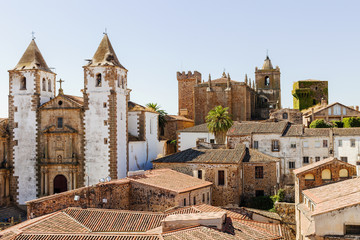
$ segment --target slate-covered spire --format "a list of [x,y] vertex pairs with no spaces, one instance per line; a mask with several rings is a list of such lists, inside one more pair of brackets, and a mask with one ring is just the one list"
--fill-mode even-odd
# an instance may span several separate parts
[[30,43],[20,60],[14,69],[15,70],[24,70],[37,69],[52,72],[46,63],[34,39],[30,42]]
[[90,66],[117,66],[125,69],[120,63],[110,42],[109,38],[107,34],[104,34],[104,36],[98,48],[93,57],[91,62],[87,65]]

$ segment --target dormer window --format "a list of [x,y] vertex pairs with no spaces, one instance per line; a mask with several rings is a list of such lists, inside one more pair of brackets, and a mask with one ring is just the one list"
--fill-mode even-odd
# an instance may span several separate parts
[[270,84],[270,80],[269,76],[266,76],[265,79],[265,86],[269,86]]
[[48,91],[51,92],[52,91],[51,84],[51,80],[48,80]]
[[20,90],[26,90],[26,77],[24,77],[21,79],[20,86]]
[[96,75],[96,87],[101,87],[102,79],[102,77],[100,73]]
[[42,80],[42,90],[45,91],[46,91],[46,81],[44,77]]

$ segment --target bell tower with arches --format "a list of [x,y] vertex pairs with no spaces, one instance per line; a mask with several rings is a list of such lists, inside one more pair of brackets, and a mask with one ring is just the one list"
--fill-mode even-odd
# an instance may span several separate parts
[[281,97],[280,74],[280,68],[277,66],[274,68],[269,57],[267,55],[262,68],[255,67],[255,73],[256,89],[258,96],[256,105],[258,118],[265,119],[269,118],[269,111],[272,109],[281,109]]

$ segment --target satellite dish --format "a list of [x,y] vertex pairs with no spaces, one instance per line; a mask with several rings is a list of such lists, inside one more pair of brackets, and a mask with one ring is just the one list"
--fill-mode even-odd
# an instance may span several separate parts
[[103,178],[99,179],[99,181],[100,183],[104,183],[106,181],[104,180],[106,179]]
[[111,181],[111,177],[109,176],[107,177],[106,178],[107,183],[108,182]]

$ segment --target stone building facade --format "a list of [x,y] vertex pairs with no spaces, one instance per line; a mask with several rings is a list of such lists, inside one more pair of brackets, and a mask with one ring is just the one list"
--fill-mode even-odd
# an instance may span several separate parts
[[228,74],[223,73],[221,78],[212,80],[210,74],[208,81],[204,82],[200,73],[196,71],[193,73],[177,72],[179,108],[179,115],[189,118],[195,121],[195,126],[205,122],[205,118],[210,110],[219,105],[224,107],[228,107],[234,121],[245,121],[253,119],[265,119],[269,118],[269,110],[281,108],[280,72],[279,66],[274,69],[268,56],[265,60],[262,68],[255,68],[255,82],[251,82],[246,76],[244,82],[233,81]]
[[242,201],[246,201],[257,196],[272,195],[277,188],[279,183],[279,169],[280,171],[279,159],[260,153],[255,150],[249,149],[244,145],[240,144],[234,149],[214,149],[194,148],[182,151],[153,161],[154,168],[157,169],[169,168],[213,183],[212,194],[212,205],[221,206],[239,206]]
[[[28,201],[38,197],[60,192],[98,183],[100,179],[108,177],[114,179],[125,177],[129,170],[150,169],[152,160],[164,152],[164,142],[159,140],[158,123],[158,113],[141,106],[142,110],[131,108],[130,91],[127,87],[127,70],[120,63],[107,35],[105,34],[94,56],[84,68],[84,88],[82,97],[66,95],[60,85],[59,92],[56,96],[56,75],[48,66],[34,40],[32,40],[16,67],[9,71],[9,118],[4,126],[5,131],[1,139],[0,154],[3,154],[0,169],[0,203],[7,203],[11,201],[21,205]],[[129,139],[129,132],[139,136]]]
[[270,110],[270,115],[269,119],[273,119],[276,121],[280,121],[282,120],[291,122],[297,124],[303,124],[303,113],[297,109],[284,108],[282,109],[274,109]]
[[324,81],[309,79],[295,82],[293,85],[292,96],[293,94],[293,108],[301,111],[302,110],[307,109],[320,103],[324,100],[327,104],[328,102],[328,81]]

